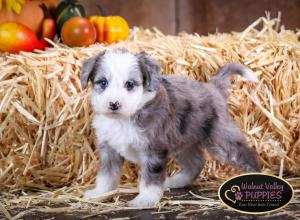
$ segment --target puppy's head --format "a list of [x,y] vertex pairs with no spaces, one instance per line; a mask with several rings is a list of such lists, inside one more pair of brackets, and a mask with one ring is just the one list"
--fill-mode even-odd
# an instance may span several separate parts
[[159,86],[161,76],[159,63],[155,60],[151,58],[144,52],[134,55],[124,50],[114,50],[101,53],[85,61],[82,68],[81,77],[82,88],[84,89],[88,86],[88,82],[91,81],[93,85],[92,100],[92,105],[96,114],[102,114],[113,117],[123,116],[130,117],[148,101],[155,96],[155,92]]

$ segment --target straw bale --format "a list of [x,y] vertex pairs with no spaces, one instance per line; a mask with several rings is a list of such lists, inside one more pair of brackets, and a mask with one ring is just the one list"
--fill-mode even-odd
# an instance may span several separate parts
[[[105,49],[126,48],[134,53],[144,51],[161,61],[164,74],[186,75],[196,80],[207,81],[215,74],[222,65],[235,61],[239,61],[249,66],[258,76],[261,81],[257,84],[250,83],[239,77],[233,77],[228,104],[230,113],[234,121],[243,131],[251,147],[255,148],[259,155],[261,164],[265,172],[286,174],[300,176],[300,52],[299,33],[284,29],[279,18],[272,19],[268,16],[260,18],[242,32],[224,33],[217,33],[206,36],[182,33],[177,36],[166,36],[156,29],[150,30],[134,28],[128,41],[109,46],[97,43],[86,48],[68,48],[62,44],[50,42],[55,46],[44,51],[36,51],[36,53],[2,54],[0,60],[0,185],[13,191],[29,187],[44,189],[77,184],[81,185],[93,183],[98,167],[98,156],[91,122],[93,115],[89,101],[89,90],[82,92],[80,84],[80,69],[83,60]],[[237,171],[210,158],[200,176],[201,179],[223,178]],[[133,164],[125,163],[124,168],[123,183],[136,182],[137,174]],[[169,173],[173,173],[178,167],[170,161]]]

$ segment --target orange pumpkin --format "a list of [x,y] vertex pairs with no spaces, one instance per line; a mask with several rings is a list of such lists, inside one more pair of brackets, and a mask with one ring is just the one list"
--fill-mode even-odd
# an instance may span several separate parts
[[97,40],[98,42],[115,43],[122,40],[126,40],[128,38],[129,30],[128,24],[124,18],[120,16],[108,16],[104,17],[100,16],[92,16],[88,19],[95,25],[97,33]]
[[44,18],[44,15],[42,9],[38,6],[42,3],[44,3],[50,10],[54,9],[58,1],[59,0],[27,0],[22,6],[22,10],[20,14],[16,14],[16,13],[12,11],[7,11],[4,6],[0,11],[0,24],[2,23],[11,21],[20,23],[27,26],[28,27],[32,30],[39,36],[41,35],[42,29],[42,22]]

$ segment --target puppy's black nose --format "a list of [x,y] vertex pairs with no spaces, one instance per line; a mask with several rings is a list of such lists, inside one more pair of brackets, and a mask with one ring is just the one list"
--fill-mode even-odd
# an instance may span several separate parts
[[110,108],[113,112],[114,111],[118,110],[121,106],[119,102],[117,101],[115,102],[109,102],[109,110]]

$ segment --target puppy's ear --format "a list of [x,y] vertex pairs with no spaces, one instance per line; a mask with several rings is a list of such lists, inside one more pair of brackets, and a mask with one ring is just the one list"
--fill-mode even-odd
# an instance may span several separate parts
[[101,57],[103,56],[105,52],[103,52],[95,56],[84,61],[82,66],[81,75],[81,83],[82,89],[86,89],[88,85],[89,80],[92,80],[94,77],[96,73],[96,66],[100,61]]
[[142,52],[136,55],[136,57],[137,57],[141,72],[142,72],[143,80],[143,84],[145,88],[149,91],[153,91],[157,89],[160,83],[161,77],[161,67],[158,61],[154,59],[149,56],[144,52]]
[[84,61],[82,66],[81,75],[81,83],[82,89],[86,89],[88,85],[88,82],[91,78],[95,62],[96,62],[96,57],[92,57]]

